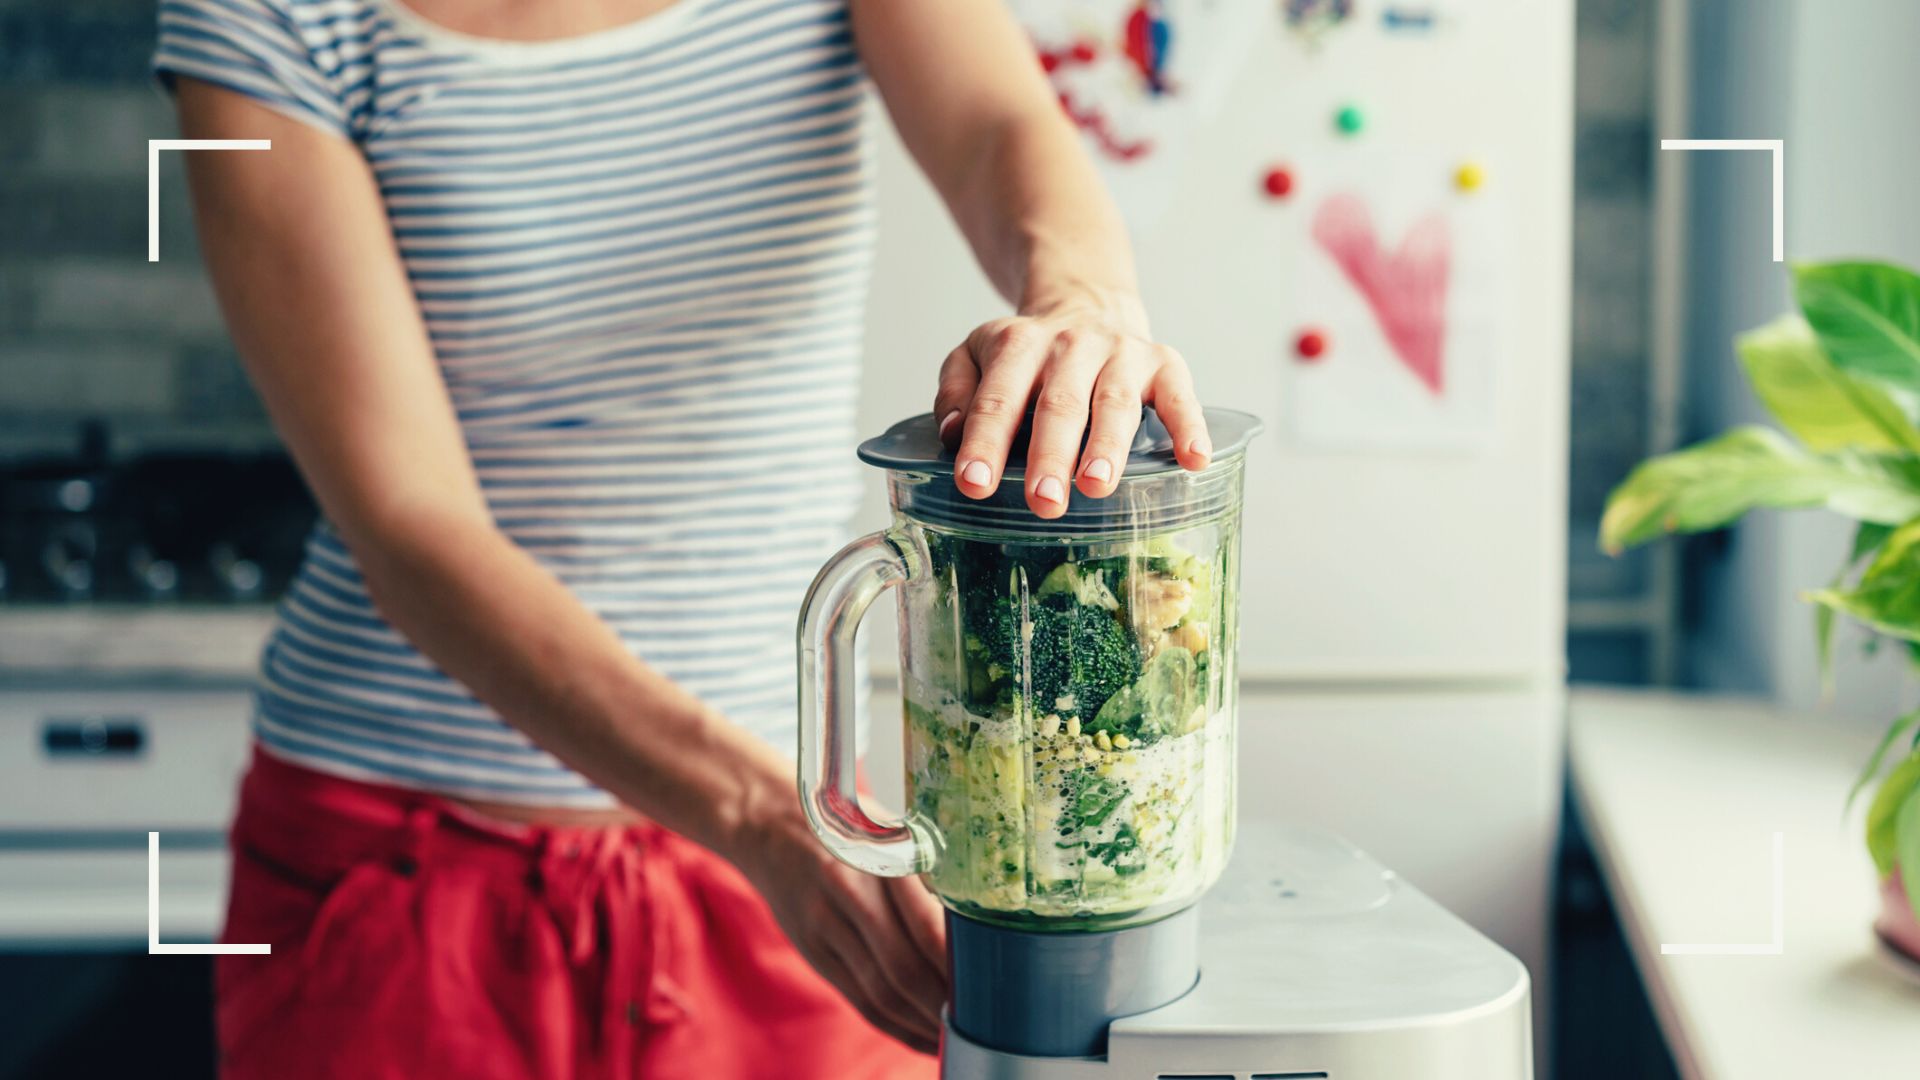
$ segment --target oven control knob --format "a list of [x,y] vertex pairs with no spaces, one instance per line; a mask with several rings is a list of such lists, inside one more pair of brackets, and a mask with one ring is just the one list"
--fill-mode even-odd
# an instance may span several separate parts
[[264,575],[258,563],[240,556],[230,544],[219,544],[214,547],[209,556],[209,562],[217,578],[230,596],[236,599],[245,599],[257,596],[262,586]]
[[179,573],[176,564],[169,560],[155,558],[151,550],[142,543],[130,549],[127,561],[129,573],[149,598],[158,599],[170,596],[177,590],[179,583]]

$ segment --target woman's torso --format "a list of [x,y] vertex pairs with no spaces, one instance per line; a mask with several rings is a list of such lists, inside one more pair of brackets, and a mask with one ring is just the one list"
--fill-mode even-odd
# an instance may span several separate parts
[[[792,625],[811,573],[841,540],[858,492],[850,454],[872,215],[863,86],[843,0],[682,0],[642,20],[583,36],[524,44],[459,35],[387,0],[251,0],[283,12],[372,169],[485,494],[498,524],[618,631],[631,650],[753,731],[791,746],[794,706]],[[349,551],[325,524],[317,529],[264,656],[257,735],[273,753],[313,768],[500,804],[592,808],[611,802],[438,671],[376,613]]]

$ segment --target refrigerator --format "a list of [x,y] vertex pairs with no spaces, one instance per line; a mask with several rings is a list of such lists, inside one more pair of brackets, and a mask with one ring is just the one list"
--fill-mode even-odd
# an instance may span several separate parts
[[[1249,452],[1241,601],[1240,816],[1317,825],[1339,832],[1515,953],[1533,973],[1538,1018],[1549,995],[1549,890],[1561,814],[1573,29],[1572,0],[1503,0],[1403,5],[1335,2],[1115,4],[1058,2],[1018,5],[1069,111],[1101,116],[1082,136],[1124,202],[1154,334],[1188,357],[1203,401],[1259,413],[1269,426]],[[879,244],[866,339],[862,434],[931,407],[937,365],[975,324],[1004,313],[937,199],[881,120]],[[1142,11],[1176,94],[1125,93],[1129,71],[1141,71]],[[898,665],[879,604],[863,635],[879,673]],[[881,722],[871,744],[882,794],[899,733]],[[1156,152],[1124,160],[1113,152],[1117,130],[1129,127]],[[887,505],[874,475],[860,524],[879,528]]]

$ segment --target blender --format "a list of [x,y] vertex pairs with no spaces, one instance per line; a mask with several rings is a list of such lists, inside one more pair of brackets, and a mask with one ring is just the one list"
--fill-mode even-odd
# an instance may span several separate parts
[[[1022,427],[998,490],[979,501],[961,494],[931,414],[905,419],[859,447],[861,460],[886,470],[893,524],[846,546],[817,575],[800,617],[800,794],[813,831],[840,860],[875,875],[921,874],[946,908],[951,987],[941,1059],[944,1077],[1324,1076],[1363,1018],[1377,1031],[1474,1029],[1491,1052],[1460,1056],[1475,1078],[1526,1076],[1510,1067],[1526,1058],[1526,973],[1515,961],[1339,839],[1309,830],[1258,828],[1254,852],[1237,859],[1224,922],[1203,929],[1197,900],[1221,879],[1235,849],[1238,587],[1245,450],[1261,423],[1241,411],[1204,411],[1216,451],[1203,471],[1181,469],[1164,426],[1147,407],[1115,492],[1096,500],[1073,491],[1061,517],[1041,520],[1025,506],[1022,478],[1029,423]],[[907,808],[900,821],[877,821],[860,806],[855,780],[855,632],[868,607],[888,588],[897,594]],[[1405,961],[1413,981],[1386,995],[1351,974]],[[1319,1071],[1278,1070],[1303,1052]],[[1386,1075],[1450,1076],[1428,1064]]]

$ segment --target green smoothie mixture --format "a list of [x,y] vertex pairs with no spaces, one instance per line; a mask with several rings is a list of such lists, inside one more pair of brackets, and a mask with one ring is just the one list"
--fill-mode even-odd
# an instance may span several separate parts
[[929,882],[949,903],[976,917],[1017,924],[1079,916],[1089,930],[1183,906],[1216,878],[1232,841],[1233,702],[1231,619],[1232,546],[1218,526],[1204,526],[1170,539],[1122,545],[1002,544],[944,534],[928,534],[930,583],[902,592],[910,654],[928,658],[905,688],[908,782],[913,808],[945,841]]

